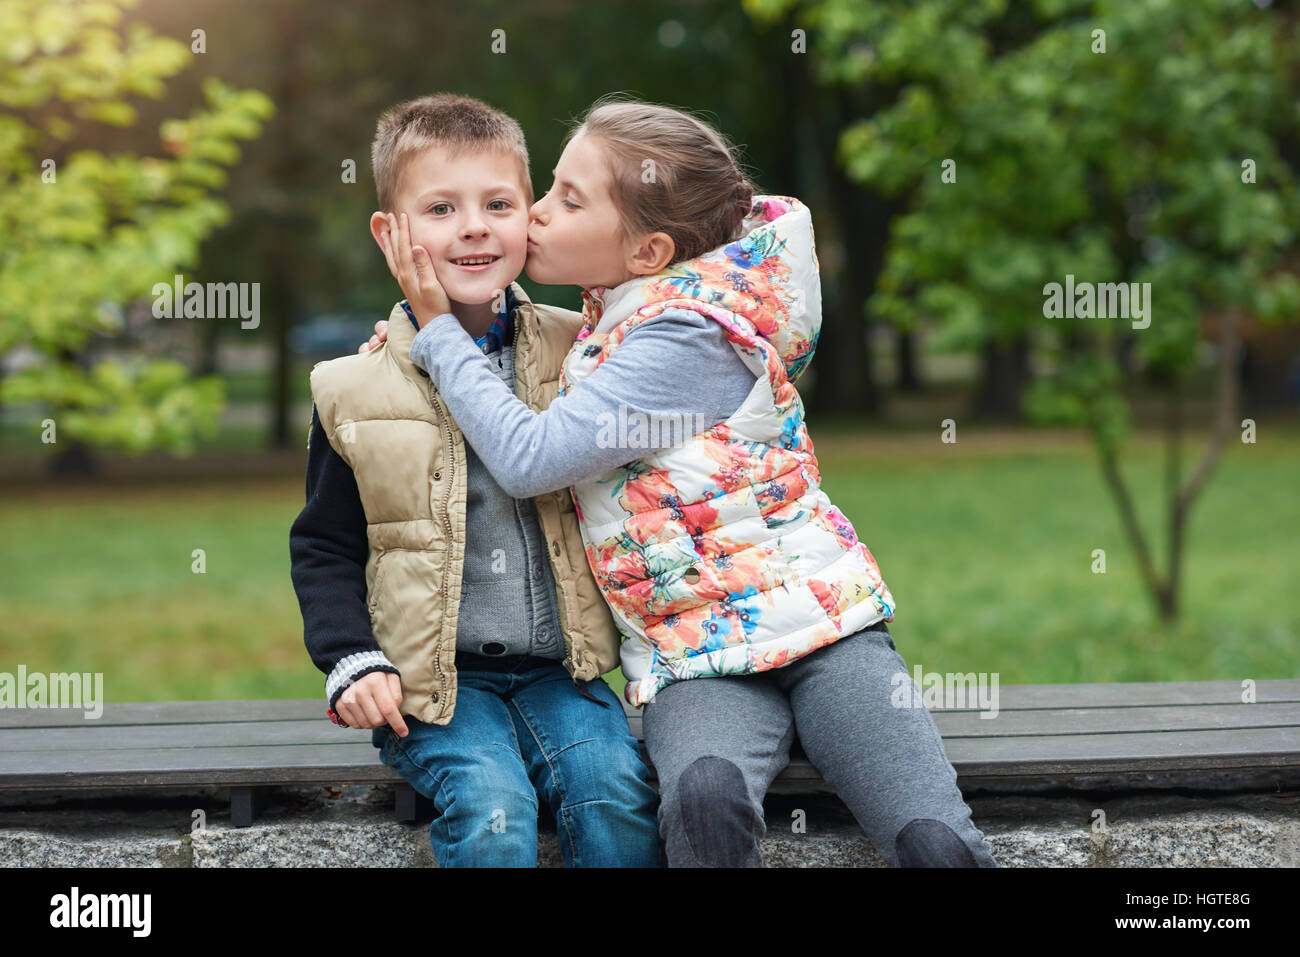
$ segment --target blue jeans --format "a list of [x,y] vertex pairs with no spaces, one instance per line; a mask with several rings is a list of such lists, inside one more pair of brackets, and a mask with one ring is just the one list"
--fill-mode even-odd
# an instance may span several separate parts
[[410,734],[402,739],[387,724],[373,730],[372,741],[384,761],[434,804],[438,814],[430,825],[430,842],[439,867],[534,867],[537,862],[539,801],[554,815],[563,860],[567,867],[657,867],[663,864],[657,826],[658,798],[618,698],[602,679],[591,682],[587,691],[606,706],[584,697],[558,661],[525,656],[491,659],[457,653],[458,697],[450,724],[430,725],[404,714]]

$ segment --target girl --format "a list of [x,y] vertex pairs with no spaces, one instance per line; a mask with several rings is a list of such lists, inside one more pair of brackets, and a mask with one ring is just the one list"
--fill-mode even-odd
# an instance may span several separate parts
[[896,708],[898,676],[910,677],[888,630],[895,604],[870,551],[824,493],[794,380],[811,360],[820,323],[820,292],[810,212],[794,198],[755,195],[726,142],[710,127],[683,112],[651,104],[605,100],[594,105],[569,135],[550,190],[531,210],[526,271],[538,283],[581,285],[585,323],[562,369],[560,396],[539,414],[513,396],[447,308],[426,251],[410,244],[405,221],[394,220],[398,248],[385,252],[421,328],[411,348],[412,362],[426,370],[485,466],[509,494],[521,498],[571,488],[588,560],[624,637],[621,653],[628,702],[642,706],[645,742],[660,781],[659,823],[670,866],[761,866],[762,802],[771,780],[787,765],[794,734],[890,866],[997,866],[964,801],[931,716],[923,706]]

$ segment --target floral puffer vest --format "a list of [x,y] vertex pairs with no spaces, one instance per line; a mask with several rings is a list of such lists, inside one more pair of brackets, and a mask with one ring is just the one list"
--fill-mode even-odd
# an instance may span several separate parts
[[627,702],[640,707],[669,683],[689,678],[759,672],[782,666],[875,622],[893,620],[894,602],[873,556],[845,517],[821,491],[818,464],[806,427],[803,405],[793,382],[812,357],[821,320],[820,288],[810,212],[799,200],[761,195],[755,199],[740,240],[654,275],[583,292],[585,323],[562,368],[561,391],[577,388],[640,323],[670,308],[691,309],[721,322],[734,349],[769,388],[756,387],[727,420],[572,488],[587,558],[622,635],[621,658]]

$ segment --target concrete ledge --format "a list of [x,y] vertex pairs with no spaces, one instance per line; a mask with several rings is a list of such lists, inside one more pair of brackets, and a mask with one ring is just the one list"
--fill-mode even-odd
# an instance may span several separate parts
[[[435,867],[426,820],[410,825],[394,822],[390,785],[275,790],[256,824],[245,828],[231,826],[226,792],[215,788],[187,795],[139,791],[74,798],[7,798],[0,806],[0,866],[223,867],[303,866]],[[1086,795],[967,796],[977,826],[985,833],[1000,864],[1006,867],[1300,867],[1300,793],[1193,794]],[[821,795],[769,795],[765,807],[768,832],[761,844],[768,867],[883,867],[883,862],[838,798]],[[552,824],[543,820],[539,852],[540,866],[563,866]],[[1093,831],[1094,808],[1105,812],[1106,830]],[[805,831],[796,834],[793,824],[801,810]],[[205,811],[201,827],[196,826],[195,808]]]

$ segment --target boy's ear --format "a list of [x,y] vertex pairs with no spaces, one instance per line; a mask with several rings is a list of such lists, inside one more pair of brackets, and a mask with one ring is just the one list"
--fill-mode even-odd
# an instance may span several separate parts
[[382,251],[384,251],[387,241],[389,226],[386,214],[380,211],[375,211],[370,218],[370,230],[374,239]]
[[625,263],[627,270],[635,275],[650,275],[661,271],[671,262],[675,253],[675,242],[664,232],[655,232],[644,237],[629,250]]

